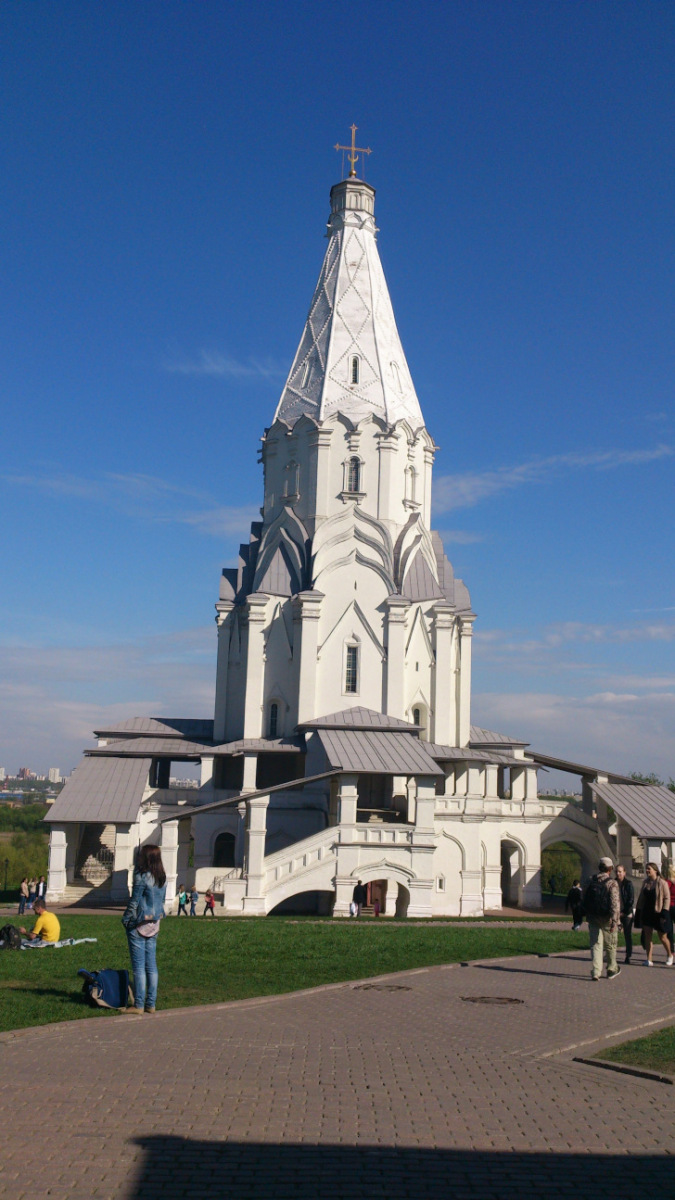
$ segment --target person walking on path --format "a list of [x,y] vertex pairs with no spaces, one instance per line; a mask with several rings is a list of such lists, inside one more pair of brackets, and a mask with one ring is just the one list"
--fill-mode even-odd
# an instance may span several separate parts
[[27,902],[29,897],[29,893],[27,877],[23,877],[20,886],[20,888],[18,915],[23,915],[25,911]]
[[619,887],[620,899],[620,919],[625,941],[625,965],[630,964],[633,946],[632,937],[635,904],[634,897],[634,889],[632,881],[627,877],[625,867],[619,863],[616,869],[616,876]]
[[166,875],[163,867],[160,848],[155,845],[145,845],[140,848],[134,873],[132,893],[122,920],[126,928],[133,974],[134,1006],[125,1011],[131,1014],[155,1013],[158,985],[158,975],[156,959],[157,940],[161,919],[164,915],[164,906],[166,891]]
[[644,947],[647,955],[646,966],[653,967],[653,933],[656,933],[666,953],[666,966],[673,966],[673,950],[668,935],[670,924],[670,890],[667,882],[661,875],[659,865],[653,861],[646,865],[645,878],[638,901],[637,908],[642,926],[644,938]]
[[207,889],[205,896],[205,903],[204,916],[210,915],[215,919],[215,897],[211,889]]
[[193,886],[190,893],[190,911],[189,916],[194,917],[197,915],[196,910],[196,906],[198,902],[199,898],[199,894],[195,886]]
[[31,878],[28,883],[28,901],[27,906],[29,910],[33,910],[33,905],[36,898],[37,890],[37,881],[35,878]]
[[611,858],[603,856],[598,865],[598,873],[593,876],[587,885],[583,895],[583,906],[589,925],[591,956],[591,981],[598,982],[602,973],[603,957],[607,960],[607,979],[616,978],[620,973],[620,968],[617,964],[617,942],[620,917],[620,896],[617,881],[612,878],[613,864]]
[[356,916],[360,918],[363,905],[367,903],[367,889],[360,879],[357,883],[353,890],[353,902],[356,906]]
[[187,910],[187,894],[185,888],[181,885],[178,895],[178,916],[182,914],[186,916],[188,915]]
[[667,881],[670,893],[670,928],[669,937],[671,945],[671,950],[675,950],[675,942],[674,938],[675,924],[675,866],[670,866]]
[[582,904],[583,894],[583,890],[578,879],[574,881],[567,895],[565,903],[565,913],[571,910],[573,923],[572,930],[577,932],[581,927],[583,919],[583,908]]

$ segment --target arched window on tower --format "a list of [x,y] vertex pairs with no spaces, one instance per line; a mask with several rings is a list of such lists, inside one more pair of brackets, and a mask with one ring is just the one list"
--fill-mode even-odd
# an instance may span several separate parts
[[358,694],[358,645],[347,645],[345,656],[345,694]]
[[304,389],[308,384],[310,379],[311,369],[310,361],[306,361],[303,366],[302,371],[300,387]]
[[425,707],[421,706],[415,706],[412,711],[412,718],[413,724],[420,727],[420,731],[419,735],[421,741],[427,741],[427,716]]
[[269,720],[268,725],[269,737],[272,739],[279,737],[279,704],[274,700],[270,705],[269,712]]
[[360,365],[360,361],[358,356],[352,356],[350,364],[350,382],[353,386],[359,383]]
[[360,461],[357,457],[353,457],[348,461],[347,478],[347,491],[351,493],[359,493],[361,489],[361,465]]

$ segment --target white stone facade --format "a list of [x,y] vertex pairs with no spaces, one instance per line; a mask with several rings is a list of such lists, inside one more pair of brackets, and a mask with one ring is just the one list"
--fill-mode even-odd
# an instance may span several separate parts
[[[594,821],[562,803],[537,798],[537,766],[518,742],[471,727],[471,643],[474,617],[467,588],[455,575],[430,521],[435,443],[426,428],[399,337],[377,249],[373,188],[350,178],[332,189],[326,256],[302,338],[272,424],[263,435],[264,502],[235,570],[224,569],[217,608],[218,649],[214,722],[139,718],[102,733],[96,755],[126,760],[127,788],[139,788],[131,822],[115,821],[111,883],[113,898],[127,894],[137,844],[161,842],[172,900],[177,880],[215,889],[226,912],[261,915],[289,902],[347,917],[355,883],[367,882],[386,916],[476,915],[509,902],[537,907],[541,899],[541,844],[565,838],[579,847],[589,867],[599,851]],[[69,783],[54,809],[49,893],[59,897],[74,880],[89,809],[72,807],[78,788]],[[201,762],[199,791],[179,794],[168,787],[173,761]],[[147,765],[141,783],[128,762],[134,757]],[[75,811],[81,822],[62,820]]]

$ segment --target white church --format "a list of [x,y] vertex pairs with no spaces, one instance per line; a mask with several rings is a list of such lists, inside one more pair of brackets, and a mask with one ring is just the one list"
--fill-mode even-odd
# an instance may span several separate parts
[[[353,152],[352,173],[331,189],[326,253],[299,345],[273,419],[263,436],[264,502],[235,568],[223,569],[216,611],[218,649],[213,718],[138,717],[94,731],[97,739],[50,810],[49,898],[58,902],[123,901],[128,895],[136,847],[149,841],[161,844],[171,902],[178,882],[214,889],[220,912],[231,916],[300,910],[347,917],[354,887],[361,880],[385,916],[478,915],[511,903],[534,909],[541,904],[541,851],[562,840],[577,849],[587,872],[604,852],[625,863],[666,851],[675,833],[675,797],[665,789],[644,787],[615,774],[531,751],[527,742],[471,724],[471,655],[474,615],[468,589],[454,574],[440,537],[431,527],[432,476],[436,446],[424,418],[402,347],[378,251],[374,188],[356,176]],[[568,770],[582,778],[583,805],[538,795],[538,770],[544,766]],[[193,790],[171,786],[176,764],[199,764],[199,786]]]

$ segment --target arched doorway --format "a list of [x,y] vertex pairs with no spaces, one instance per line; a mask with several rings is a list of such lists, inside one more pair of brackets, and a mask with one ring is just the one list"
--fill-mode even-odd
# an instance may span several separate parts
[[382,916],[387,915],[387,904],[388,882],[385,878],[381,880],[373,880],[366,885],[367,889],[367,899],[366,910],[374,916]]
[[561,902],[567,895],[575,880],[581,880],[583,872],[582,854],[572,845],[562,840],[551,844],[542,850],[541,858],[542,868],[542,896],[548,897],[550,903]]
[[524,882],[523,857],[522,849],[516,842],[506,839],[501,842],[501,880],[502,904],[515,907],[520,904]]
[[216,838],[214,845],[213,866],[217,868],[223,868],[234,867],[235,863],[235,836],[227,832],[222,832]]

